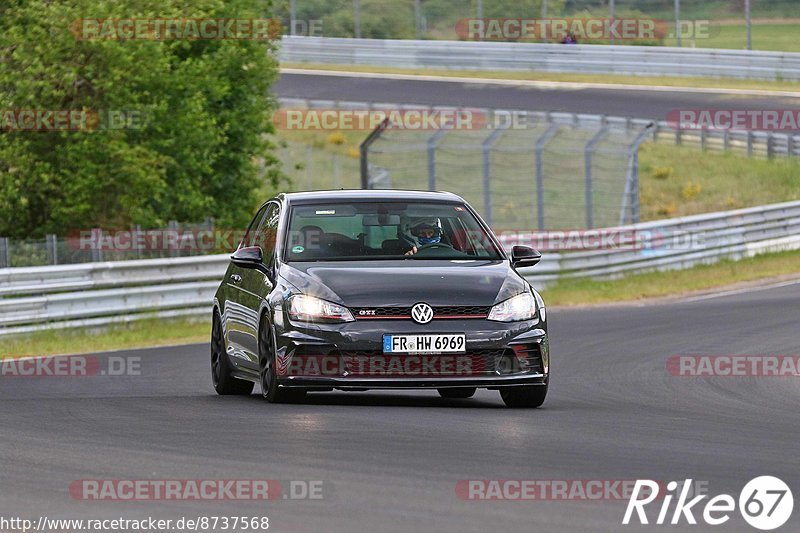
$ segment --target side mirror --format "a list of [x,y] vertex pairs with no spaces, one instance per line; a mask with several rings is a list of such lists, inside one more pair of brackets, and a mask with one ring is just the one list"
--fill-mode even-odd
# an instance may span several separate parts
[[512,250],[511,265],[516,268],[523,267],[532,267],[539,263],[542,257],[540,252],[528,246],[514,246]]
[[237,250],[231,255],[231,260],[236,265],[245,268],[259,268],[263,266],[263,254],[262,249],[258,246],[254,246],[250,247],[244,247]]

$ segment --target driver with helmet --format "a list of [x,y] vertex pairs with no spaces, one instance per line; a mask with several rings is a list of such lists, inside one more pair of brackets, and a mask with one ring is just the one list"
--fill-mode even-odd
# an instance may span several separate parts
[[443,232],[441,222],[438,218],[422,218],[418,219],[410,219],[401,224],[400,238],[412,247],[404,255],[415,255],[421,247],[428,245],[437,244],[441,242]]

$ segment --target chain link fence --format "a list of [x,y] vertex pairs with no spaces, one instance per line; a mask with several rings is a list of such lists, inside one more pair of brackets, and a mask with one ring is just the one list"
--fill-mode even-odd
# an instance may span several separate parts
[[493,228],[500,230],[525,228],[550,229],[611,227],[639,221],[638,166],[638,147],[651,132],[649,122],[560,113],[526,113],[515,117],[513,126],[508,125],[508,116],[489,115],[488,124],[507,124],[478,130],[439,129],[434,131],[412,131],[386,127],[362,146],[367,172],[361,177],[364,188],[389,188],[423,190],[446,190],[459,194],[475,207]]
[[0,236],[0,268],[74,264],[95,262],[180,257],[218,253],[229,251],[237,244],[237,232],[216,231],[212,218],[197,224],[170,222],[167,228],[153,229],[143,229],[139,226],[124,230],[107,230],[96,228],[64,236],[49,234],[43,239],[11,239]]

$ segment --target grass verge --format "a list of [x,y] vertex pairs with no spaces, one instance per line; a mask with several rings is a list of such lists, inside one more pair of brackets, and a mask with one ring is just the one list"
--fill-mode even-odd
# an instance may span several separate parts
[[165,319],[161,320],[145,320],[100,328],[41,331],[23,335],[16,335],[2,339],[2,348],[0,348],[0,359],[9,357],[90,353],[102,351],[204,342],[208,341],[210,333],[210,321],[197,319]]
[[462,77],[481,79],[491,79],[556,82],[632,85],[648,87],[653,86],[662,86],[680,88],[692,88],[785,91],[798,92],[798,83],[790,81],[744,80],[729,78],[674,77],[664,76],[640,76],[622,75],[555,73],[531,71],[496,71],[399,68],[361,65],[339,65],[283,62],[280,67],[287,68],[392,74],[401,74],[427,76]]
[[642,300],[650,298],[668,297],[691,292],[715,289],[732,285],[800,273],[800,250],[776,253],[764,254],[738,261],[725,260],[711,265],[702,265],[684,270],[664,272],[655,272],[632,275],[617,280],[599,281],[584,279],[563,280],[541,292],[549,306],[570,306]]
[[646,221],[776,203],[800,199],[800,161],[791,158],[777,157],[771,160],[752,157],[739,153],[704,152],[694,145],[677,146],[668,141],[646,142],[640,149],[640,199],[642,220]]

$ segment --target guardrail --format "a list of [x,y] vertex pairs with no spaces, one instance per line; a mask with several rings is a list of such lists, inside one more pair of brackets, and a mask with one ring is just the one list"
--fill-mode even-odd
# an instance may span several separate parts
[[[555,122],[576,127],[593,128],[607,127],[624,130],[629,133],[638,132],[653,121],[652,136],[653,141],[665,141],[681,145],[695,145],[704,150],[721,152],[726,151],[736,152],[751,157],[763,157],[772,158],[777,156],[800,157],[800,134],[765,131],[747,130],[681,129],[676,125],[658,117],[623,117],[562,112],[531,111],[516,109],[480,108],[469,107],[471,111],[490,117],[489,123],[493,123],[494,116],[499,121],[525,118],[525,124],[534,124],[538,121]],[[430,106],[415,104],[405,104],[335,100],[288,98],[278,98],[281,108],[374,110],[385,111],[396,109],[428,110],[433,111],[458,109],[452,106]]]
[[558,44],[420,40],[386,40],[288,36],[283,38],[278,58],[283,62],[377,66],[403,68],[414,68],[528,71],[635,75],[640,76],[672,76],[717,77],[780,80],[800,80],[800,53],[617,45],[566,45]]
[[614,279],[628,274],[652,270],[670,270],[687,268],[700,264],[709,264],[724,259],[736,260],[764,253],[800,249],[800,201],[678,218],[665,221],[657,221],[619,227],[613,230],[622,234],[642,236],[644,246],[576,252],[544,253],[542,262],[534,268],[520,271],[531,281],[543,287],[562,278],[588,277],[598,279]]
[[[229,259],[227,255],[23,268],[0,269],[0,336],[44,329],[100,325],[153,317],[209,314],[213,295],[223,275]],[[684,246],[653,246],[573,252],[545,253],[542,262],[534,268],[521,270],[526,277],[540,288],[561,278],[589,277],[607,279],[642,271],[677,269],[727,259],[738,259],[766,252],[800,249],[800,201],[623,226],[613,231],[650,235],[647,243],[670,241],[675,237],[691,244]],[[524,241],[533,235],[515,235],[516,242]]]

